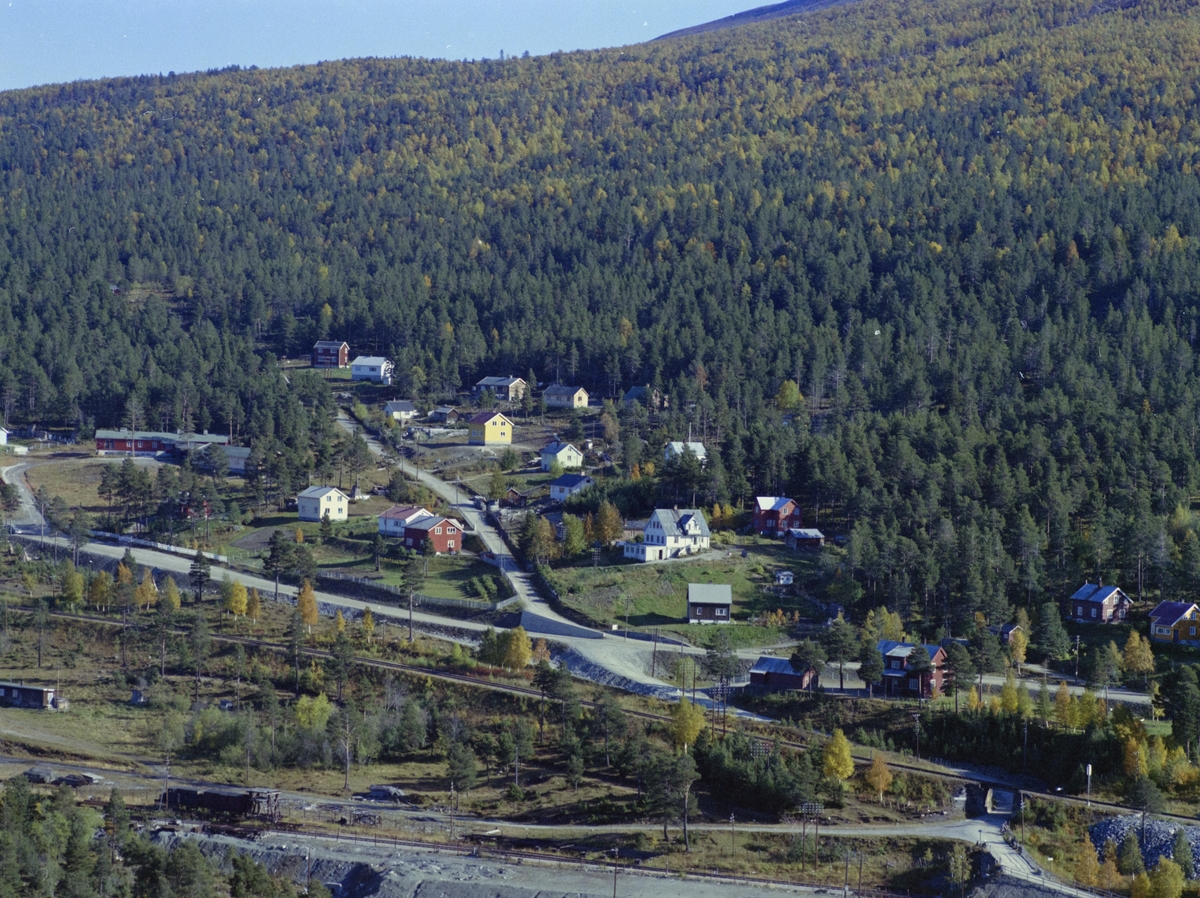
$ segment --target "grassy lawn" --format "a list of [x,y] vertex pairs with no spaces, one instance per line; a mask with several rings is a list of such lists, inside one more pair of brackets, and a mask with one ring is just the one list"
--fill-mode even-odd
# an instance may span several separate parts
[[[35,461],[27,471],[27,480],[34,492],[44,487],[50,497],[59,496],[72,508],[81,508],[89,514],[101,514],[108,511],[108,506],[100,497],[98,491],[100,480],[106,465],[116,468],[121,464],[122,458],[99,458],[75,454],[62,453]],[[159,462],[149,459],[137,459],[138,466],[146,469],[153,479],[161,466]]]
[[[605,559],[610,564],[597,568],[583,565],[558,567],[554,572],[563,602],[603,625],[626,620],[618,607],[619,596],[626,595],[634,602],[628,618],[630,626],[637,629],[666,628],[702,644],[709,639],[708,628],[684,624],[688,583],[730,584],[734,602],[732,637],[740,647],[776,642],[785,629],[777,626],[758,626],[754,622],[759,615],[776,610],[806,616],[812,609],[803,585],[819,577],[816,555],[789,551],[782,544],[747,539],[696,559],[662,564],[622,563],[615,553]],[[776,570],[792,570],[799,586],[777,587],[774,580]],[[741,548],[747,548],[747,558],[741,558]]]

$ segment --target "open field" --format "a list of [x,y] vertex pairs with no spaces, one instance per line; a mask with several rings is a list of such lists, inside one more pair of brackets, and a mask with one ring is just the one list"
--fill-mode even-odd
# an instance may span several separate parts
[[[755,623],[762,615],[779,610],[791,621],[795,616],[807,617],[815,611],[802,585],[820,577],[816,554],[791,552],[779,543],[750,538],[696,558],[658,564],[623,563],[615,551],[606,557],[611,563],[599,568],[583,565],[556,567],[553,575],[564,603],[604,626],[626,620],[619,606],[621,596],[628,596],[634,603],[627,620],[633,629],[665,629],[681,633],[702,644],[709,636],[709,628],[684,624],[688,583],[730,584],[734,602],[733,621],[730,631],[736,645],[757,645],[775,643],[787,629],[774,623],[760,625]],[[775,571],[788,569],[796,575],[795,587],[775,586]],[[747,548],[747,558],[741,558],[741,548]]]

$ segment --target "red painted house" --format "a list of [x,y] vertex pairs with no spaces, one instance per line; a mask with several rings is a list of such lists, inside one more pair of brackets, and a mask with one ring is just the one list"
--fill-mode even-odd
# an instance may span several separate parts
[[435,552],[439,554],[446,553],[455,554],[461,551],[463,536],[458,521],[433,514],[429,514],[411,521],[405,525],[403,543],[406,547],[421,549],[427,539]]
[[783,537],[789,530],[803,528],[801,509],[794,500],[784,497],[756,497],[752,527],[755,532],[763,536]]
[[1108,624],[1125,620],[1132,606],[1132,600],[1118,587],[1111,586],[1105,587],[1102,582],[1095,584],[1086,583],[1071,596],[1069,618],[1080,622]]
[[931,698],[943,692],[946,655],[944,648],[937,645],[924,645],[932,663],[932,670],[919,674],[909,669],[910,657],[917,646],[907,643],[884,640],[877,643],[884,662],[883,683],[885,696]]
[[313,347],[311,355],[311,363],[313,367],[334,368],[344,368],[349,366],[349,360],[348,356],[349,348],[347,342],[329,341],[318,341]]
[[819,673],[811,667],[804,671],[796,671],[792,666],[789,659],[765,656],[761,656],[750,670],[749,677],[751,686],[760,687],[766,691],[815,690],[819,683]]

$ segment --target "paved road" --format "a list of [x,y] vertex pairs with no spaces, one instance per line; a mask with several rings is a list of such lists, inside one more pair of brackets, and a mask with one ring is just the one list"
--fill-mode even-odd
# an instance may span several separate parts
[[[368,434],[363,433],[371,452],[377,457],[397,465],[403,473],[427,487],[461,513],[489,551],[495,555],[509,579],[523,607],[521,624],[531,634],[547,636],[567,645],[573,650],[571,661],[572,670],[588,679],[668,699],[678,700],[680,689],[647,674],[654,649],[651,644],[635,640],[630,640],[582,627],[556,613],[540,593],[531,576],[517,568],[501,535],[471,503],[461,501],[462,491],[428,472],[396,459]],[[357,426],[344,411],[339,411],[338,423],[347,433],[359,432]],[[685,646],[683,653],[702,654],[701,650]]]

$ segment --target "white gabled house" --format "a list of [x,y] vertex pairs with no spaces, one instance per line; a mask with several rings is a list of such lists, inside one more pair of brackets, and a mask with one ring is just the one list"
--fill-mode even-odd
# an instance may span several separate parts
[[550,498],[555,501],[564,501],[569,497],[594,485],[594,481],[586,475],[574,474],[564,474],[550,483]]
[[432,512],[423,507],[406,505],[395,505],[378,516],[378,533],[384,536],[402,538],[408,525],[420,518],[431,516]]
[[664,462],[669,462],[673,459],[684,455],[685,451],[690,450],[703,466],[707,459],[706,448],[702,442],[692,441],[673,441],[666,444],[664,451]]
[[383,357],[360,356],[355,358],[351,364],[351,381],[368,381],[391,386],[394,366],[391,361]]
[[571,444],[559,441],[553,441],[541,450],[541,470],[549,472],[556,462],[563,471],[582,467],[584,458],[582,452]]
[[647,522],[643,532],[642,542],[626,542],[624,546],[624,557],[643,562],[661,560],[695,554],[710,549],[711,533],[702,512],[696,509],[656,509]]
[[303,521],[320,522],[327,513],[331,521],[343,521],[347,519],[349,499],[341,490],[327,486],[311,486],[297,496],[297,505],[299,520]]

